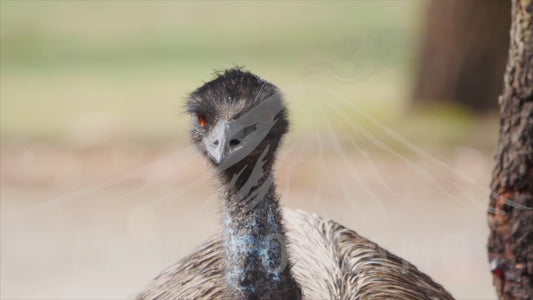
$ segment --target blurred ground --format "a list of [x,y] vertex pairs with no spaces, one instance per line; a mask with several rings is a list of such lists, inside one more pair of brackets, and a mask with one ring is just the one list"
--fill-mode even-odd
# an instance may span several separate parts
[[[185,255],[207,238],[220,230],[216,192],[209,169],[191,147],[174,146],[161,149],[146,149],[133,145],[125,147],[90,149],[67,149],[60,147],[19,145],[2,149],[1,189],[2,299],[122,299],[139,290],[162,269]],[[411,153],[387,153],[371,147],[360,150],[347,143],[340,148],[326,136],[318,143],[313,140],[288,140],[282,151],[277,174],[283,205],[304,209],[333,219],[376,241],[391,251],[411,261],[444,285],[459,299],[494,299],[485,252],[487,233],[485,216],[491,160],[489,155],[467,147],[459,147],[435,158]]]
[[154,276],[220,229],[217,200],[210,170],[189,145],[187,134],[189,119],[181,113],[184,96],[210,77],[213,69],[241,65],[278,85],[287,96],[292,130],[280,153],[277,179],[284,206],[300,208],[337,220],[416,264],[448,288],[459,299],[495,299],[486,257],[488,187],[498,124],[496,115],[476,116],[461,107],[437,107],[413,111],[409,97],[424,1],[288,2],[223,3],[119,1],[2,1],[0,12],[0,189],[0,298],[5,299],[123,299],[137,292]]

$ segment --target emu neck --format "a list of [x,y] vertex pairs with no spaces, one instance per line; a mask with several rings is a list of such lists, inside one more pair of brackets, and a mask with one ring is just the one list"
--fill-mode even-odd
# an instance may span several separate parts
[[234,299],[299,299],[300,291],[291,274],[287,250],[287,242],[281,220],[278,201],[270,167],[263,169],[264,165],[259,159],[253,169],[249,167],[243,168],[239,173],[228,176],[225,185],[225,242],[227,266],[226,273],[226,278],[228,285],[229,298]]

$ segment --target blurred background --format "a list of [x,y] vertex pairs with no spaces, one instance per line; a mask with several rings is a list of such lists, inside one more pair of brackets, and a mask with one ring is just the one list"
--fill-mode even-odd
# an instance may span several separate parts
[[126,299],[142,289],[158,273],[222,229],[215,186],[210,169],[191,146],[188,137],[190,119],[182,112],[186,94],[212,78],[212,71],[240,65],[279,86],[286,96],[292,122],[277,164],[277,181],[284,206],[304,209],[335,220],[410,261],[443,285],[458,299],[495,299],[486,253],[488,188],[498,129],[497,101],[507,54],[510,9],[508,1],[451,1],[258,2],[114,1],[1,1],[0,133],[1,137],[0,197],[1,213],[1,299]]

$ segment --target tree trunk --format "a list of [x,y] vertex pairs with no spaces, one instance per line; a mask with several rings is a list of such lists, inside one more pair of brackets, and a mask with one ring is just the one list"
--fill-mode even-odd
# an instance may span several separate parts
[[492,191],[488,216],[490,231],[488,249],[494,283],[500,299],[533,299],[533,107],[533,0],[512,0],[512,14],[511,37],[508,62],[504,79],[504,90],[499,99],[501,116],[500,125],[500,136],[491,186]]
[[460,103],[476,111],[481,111],[497,108],[496,100],[502,89],[501,75],[504,71],[509,42],[508,30],[510,26],[511,17],[509,12],[511,8],[509,0],[435,0],[430,3],[426,16],[425,33],[419,63],[417,78],[413,98],[416,105],[432,103]]

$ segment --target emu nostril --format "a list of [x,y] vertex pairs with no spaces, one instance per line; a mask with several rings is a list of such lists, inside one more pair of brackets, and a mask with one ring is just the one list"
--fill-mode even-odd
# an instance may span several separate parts
[[236,146],[240,144],[240,140],[236,139],[232,139],[230,142],[230,146]]
[[220,143],[218,142],[220,141],[216,140],[212,143],[216,146]]

